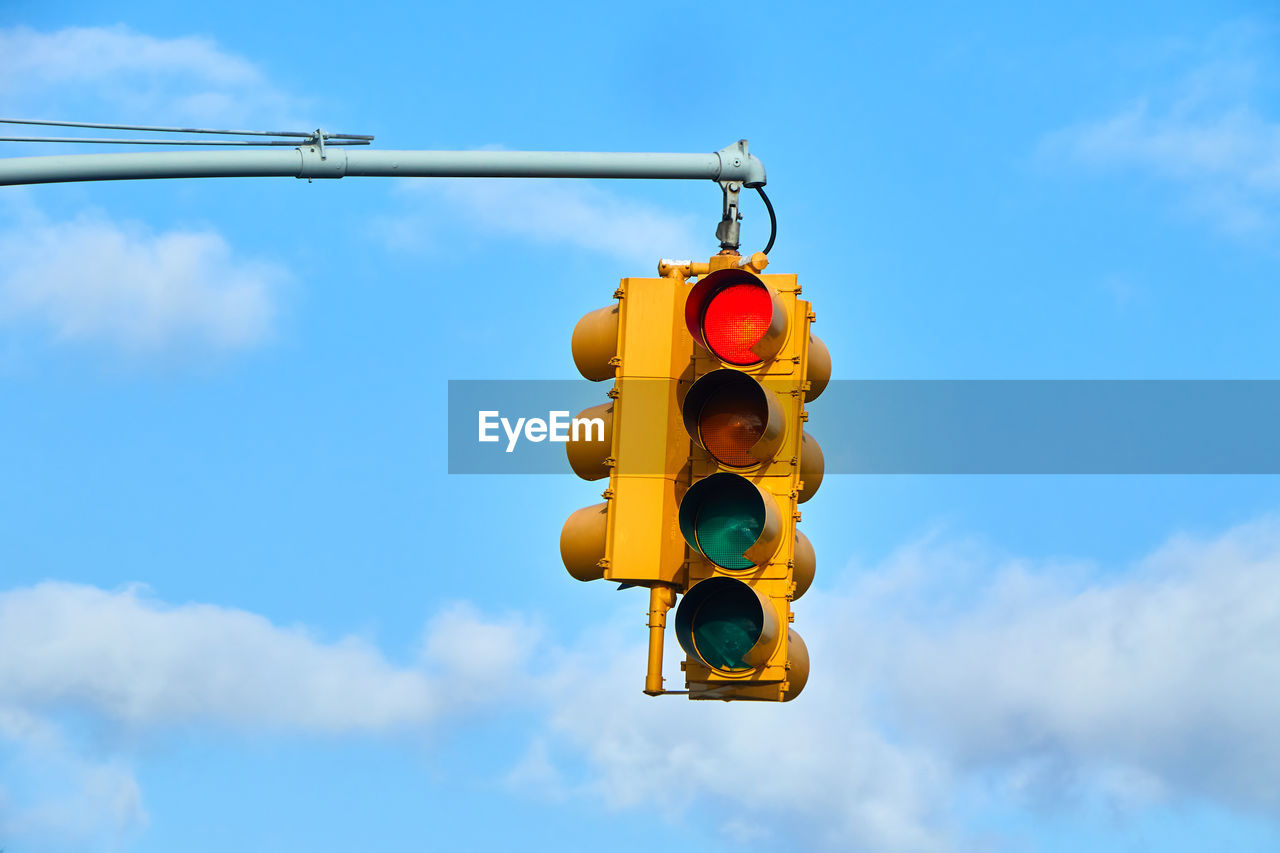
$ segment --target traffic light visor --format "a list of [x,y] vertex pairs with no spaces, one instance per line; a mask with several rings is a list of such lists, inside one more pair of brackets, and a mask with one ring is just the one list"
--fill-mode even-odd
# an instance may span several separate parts
[[743,269],[731,268],[713,272],[704,277],[692,288],[686,301],[686,323],[694,339],[722,361],[737,366],[755,365],[777,354],[786,336],[787,320],[785,312],[767,285],[752,273]]
[[706,580],[694,585],[683,598],[677,610],[675,624],[677,638],[685,652],[716,670],[731,672],[751,669],[766,661],[777,640],[780,622],[775,607],[750,585],[736,579],[720,577]]
[[697,482],[686,492],[679,511],[680,528],[687,543],[717,566],[731,570],[745,570],[767,563],[776,552],[781,538],[781,516],[774,497],[749,480],[734,473],[720,472]]

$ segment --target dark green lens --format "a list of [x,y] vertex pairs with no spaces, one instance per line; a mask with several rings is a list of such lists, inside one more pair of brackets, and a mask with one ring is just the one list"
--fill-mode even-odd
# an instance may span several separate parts
[[692,630],[693,640],[698,656],[711,667],[723,670],[743,670],[751,667],[742,660],[757,642],[763,629],[763,621],[759,601],[746,585],[736,584],[712,596],[698,610],[693,619]]
[[699,511],[694,525],[698,548],[715,564],[727,569],[750,569],[754,564],[742,555],[757,541],[763,527],[763,513],[759,497],[753,490],[726,489],[707,499]]

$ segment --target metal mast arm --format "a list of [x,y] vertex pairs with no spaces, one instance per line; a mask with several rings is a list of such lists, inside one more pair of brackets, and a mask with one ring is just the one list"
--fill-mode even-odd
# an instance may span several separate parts
[[748,152],[745,140],[709,154],[493,151],[401,151],[349,150],[312,141],[293,149],[186,151],[42,156],[0,159],[0,186],[77,181],[215,177],[255,177],[338,178],[349,176],[416,177],[510,177],[696,179],[739,181],[749,187],[765,185],[764,165]]

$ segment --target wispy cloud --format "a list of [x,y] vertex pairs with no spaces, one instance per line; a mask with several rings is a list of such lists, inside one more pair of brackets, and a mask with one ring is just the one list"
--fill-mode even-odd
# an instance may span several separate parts
[[700,240],[694,217],[671,212],[582,181],[528,179],[518,181],[440,180],[401,183],[401,193],[411,201],[411,211],[404,217],[382,223],[384,236],[397,248],[422,247],[423,241],[438,242],[460,223],[480,232],[533,244],[583,249],[651,267],[659,257],[694,257],[707,254],[713,223],[704,229],[708,236]]
[[1274,72],[1274,33],[1255,25],[1238,23],[1220,29],[1186,59],[1184,51],[1177,54],[1183,66],[1169,87],[1137,94],[1132,101],[1112,114],[1059,130],[1042,140],[1041,154],[1058,162],[1065,160],[1099,169],[1128,170],[1144,173],[1176,186],[1187,209],[1210,220],[1226,232],[1241,235],[1269,232],[1280,224],[1280,121],[1262,83]]
[[272,263],[237,257],[221,234],[211,229],[155,232],[140,223],[117,223],[89,213],[67,222],[52,222],[28,209],[0,237],[0,324],[34,324],[46,328],[60,341],[104,344],[137,353],[193,348],[235,350],[255,346],[270,334],[275,311],[274,296],[289,276],[286,270]]
[[12,708],[0,707],[0,824],[0,839],[40,850],[101,848],[103,839],[130,838],[148,823],[138,782],[128,762],[119,756],[87,754],[71,743],[59,727],[40,716]]
[[[296,114],[303,104],[276,88],[254,63],[227,51],[211,39],[202,37],[156,38],[122,26],[89,28],[75,27],[47,33],[21,26],[0,29],[0,103],[7,113],[19,117],[126,123],[189,124],[297,123]],[[283,128],[305,130],[305,126]]]
[[[14,214],[0,237],[0,325],[48,330],[58,341],[97,344],[141,355],[190,351],[232,351],[254,347],[271,335],[281,287],[290,277],[280,265],[239,255],[216,228],[154,229],[138,221],[124,222],[97,210],[54,222],[33,207],[16,201],[3,211]],[[295,118],[303,103],[279,90],[256,64],[203,37],[158,38],[124,27],[75,27],[49,32],[19,26],[0,29],[0,109],[9,116],[128,123],[237,127],[306,130],[310,125]],[[15,143],[6,148],[11,155],[49,152]],[[41,130],[9,127],[10,133],[44,135]]]

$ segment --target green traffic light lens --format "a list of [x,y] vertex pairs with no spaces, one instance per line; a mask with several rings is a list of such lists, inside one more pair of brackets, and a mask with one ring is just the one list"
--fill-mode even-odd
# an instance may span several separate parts
[[697,582],[685,592],[676,610],[674,624],[676,637],[682,649],[693,658],[718,671],[740,673],[757,669],[766,663],[776,645],[779,628],[778,613],[768,598],[743,580],[720,576]]
[[[679,511],[680,530],[687,543],[717,566],[731,570],[745,570],[766,563],[776,549],[777,508],[759,487],[746,478],[732,472],[718,472],[693,484],[681,500]],[[763,553],[769,545],[774,546],[767,554]]]
[[752,668],[743,660],[760,638],[764,625],[759,600],[746,585],[736,583],[720,590],[708,598],[696,612],[691,621],[692,637],[696,653],[707,665],[717,669],[732,671]]
[[724,489],[719,494],[706,498],[693,524],[697,546],[707,558],[720,567],[733,570],[747,569],[755,565],[743,555],[758,539],[763,528],[764,514],[758,495],[753,491]]

